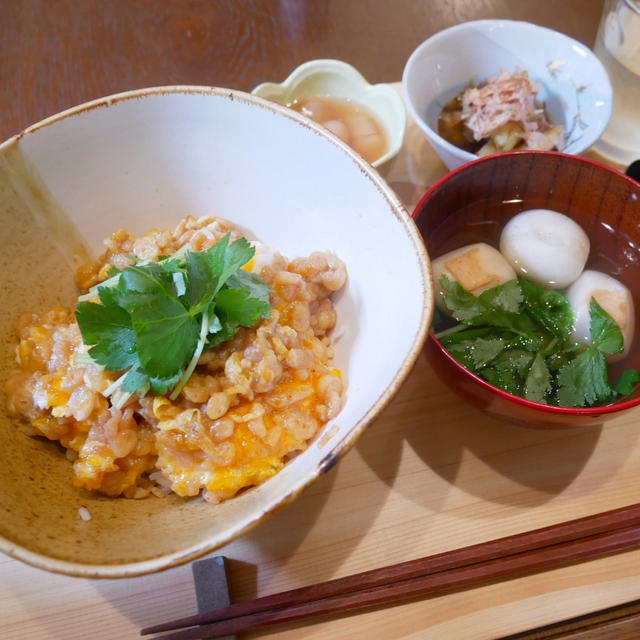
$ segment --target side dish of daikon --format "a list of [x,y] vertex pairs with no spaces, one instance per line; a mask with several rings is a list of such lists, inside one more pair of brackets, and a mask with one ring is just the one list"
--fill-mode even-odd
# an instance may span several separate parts
[[587,268],[590,252],[589,237],[574,220],[556,211],[533,209],[518,214],[508,221],[500,234],[499,249],[481,241],[449,252],[432,261],[438,313],[434,321],[435,336],[460,363],[495,386],[532,401],[558,406],[583,407],[608,404],[631,392],[640,379],[638,370],[628,368],[611,381],[608,365],[625,357],[629,352],[635,328],[634,302],[628,287],[610,275]]

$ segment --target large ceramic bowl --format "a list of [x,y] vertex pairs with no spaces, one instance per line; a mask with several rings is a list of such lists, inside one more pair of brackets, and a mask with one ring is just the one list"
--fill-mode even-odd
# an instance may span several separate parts
[[542,84],[538,97],[545,105],[550,121],[554,124],[562,124],[568,134],[568,142],[563,151],[570,154],[580,154],[590,147],[602,134],[612,114],[612,89],[606,70],[590,49],[579,42],[559,32],[527,22],[504,20],[481,20],[459,24],[434,34],[416,48],[407,61],[402,78],[403,93],[407,110],[448,168],[452,169],[475,159],[476,155],[453,145],[438,134],[438,116],[443,106],[470,83],[477,84],[497,75],[503,69],[507,71],[526,70],[532,79]]
[[235,222],[251,236],[291,257],[329,249],[342,258],[349,272],[346,289],[338,295],[335,361],[346,380],[346,401],[340,414],[328,423],[308,449],[267,482],[215,506],[198,499],[172,497],[134,500],[106,498],[73,487],[71,466],[58,445],[21,434],[3,407],[0,413],[0,549],[16,558],[49,570],[91,577],[120,577],[158,570],[195,558],[232,540],[294,498],[302,489],[335,464],[394,395],[420,352],[431,319],[432,293],[429,260],[413,222],[396,197],[375,171],[349,148],[306,119],[265,99],[226,89],[194,87],[169,87],[136,91],[98,100],[62,113],[33,126],[0,146],[0,256],[3,305],[0,389],[13,362],[15,345],[12,328],[20,311],[42,311],[59,302],[70,304],[76,299],[72,267],[83,254],[100,252],[103,239],[120,226],[137,235],[152,228],[170,228],[185,215],[217,215]]
[[[538,208],[552,209],[570,217],[580,224],[590,238],[591,249],[587,267],[605,272],[624,283],[630,290],[635,301],[636,317],[640,308],[640,184],[616,170],[583,158],[552,152],[514,152],[479,159],[448,174],[428,191],[415,209],[414,216],[430,255],[435,259],[449,251],[476,242],[485,242],[497,248],[501,231],[508,220],[521,211]],[[578,427],[591,424],[600,424],[627,411],[640,411],[640,388],[610,405],[590,408],[571,408],[552,406],[526,400],[495,387],[460,364],[431,332],[424,350],[436,371],[449,386],[472,404],[499,419],[529,427],[546,428]],[[614,381],[622,368],[640,368],[640,325],[636,322],[634,340],[629,355],[610,372]]]

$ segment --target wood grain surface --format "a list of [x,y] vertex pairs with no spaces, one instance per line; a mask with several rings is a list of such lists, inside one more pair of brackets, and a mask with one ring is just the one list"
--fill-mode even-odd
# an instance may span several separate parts
[[135,88],[173,84],[215,85],[249,91],[263,80],[281,81],[300,63],[316,57],[338,58],[355,65],[371,82],[399,81],[407,58],[418,44],[440,29],[468,20],[497,17],[526,20],[560,30],[590,46],[593,45],[603,0],[383,0],[102,0],[0,0],[0,141],[47,116],[87,100]]
[[[396,398],[344,459],[292,504],[220,552],[228,557],[233,600],[242,600],[444,551],[640,502],[640,444],[635,416],[578,431],[538,432],[495,421],[461,402],[436,377],[422,357]],[[45,117],[92,98],[139,87],[172,84],[205,84],[248,90],[264,80],[282,80],[298,64],[311,58],[334,57],[352,63],[372,82],[399,81],[406,58],[421,41],[440,29],[466,20],[497,17],[527,20],[558,29],[591,46],[602,8],[602,0],[265,0],[259,1],[145,0],[0,0],[0,140]],[[640,594],[638,550],[534,575],[349,616],[337,616],[309,625],[295,624],[260,635],[280,640],[357,638],[485,640],[515,634],[637,599]],[[135,579],[92,581],[44,573],[3,556],[0,561],[0,637],[12,640],[45,640],[135,638],[141,626],[197,612],[193,583],[189,566]],[[381,172],[409,208],[447,170],[415,127],[411,127],[402,154]],[[566,629],[551,637],[616,638],[623,635],[572,636]]]

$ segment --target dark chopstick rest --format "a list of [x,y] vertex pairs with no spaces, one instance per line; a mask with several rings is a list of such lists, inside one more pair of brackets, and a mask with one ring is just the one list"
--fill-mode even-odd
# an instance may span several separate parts
[[141,635],[186,627],[193,627],[162,636],[156,640],[187,640],[236,633],[269,625],[285,623],[320,615],[332,614],[460,589],[528,573],[558,567],[622,550],[640,546],[640,503],[595,515],[435,555],[288,591],[143,629]]
[[[230,598],[227,571],[226,560],[225,556],[216,556],[194,561],[191,565],[194,582],[198,612],[204,613],[214,609],[220,609],[230,605]],[[236,640],[234,635],[224,636],[224,640]]]

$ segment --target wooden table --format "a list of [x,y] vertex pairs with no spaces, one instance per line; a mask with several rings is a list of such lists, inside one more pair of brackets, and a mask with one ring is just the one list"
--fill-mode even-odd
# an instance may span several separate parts
[[[399,394],[343,461],[290,505],[248,534],[218,552],[230,558],[231,597],[240,600],[496,538],[640,501],[640,445],[635,414],[602,427],[546,433],[494,421],[463,403],[438,381],[422,357]],[[210,84],[248,90],[263,80],[281,80],[298,64],[311,58],[334,57],[353,63],[372,82],[398,82],[406,59],[418,43],[441,28],[470,19],[502,17],[533,21],[562,31],[591,46],[603,3],[599,0],[393,0],[264,0],[242,1],[62,0],[5,0],[0,2],[0,139],[62,109],[99,96],[143,86],[174,84]],[[497,638],[640,597],[639,550],[475,589],[307,625],[292,626],[265,634],[275,638],[363,638],[478,639]],[[135,638],[141,625],[195,612],[194,588],[189,566],[135,579],[93,581],[48,574],[3,556],[0,560],[0,638],[27,640]],[[402,153],[382,172],[409,208],[446,169],[415,127],[411,126]]]

